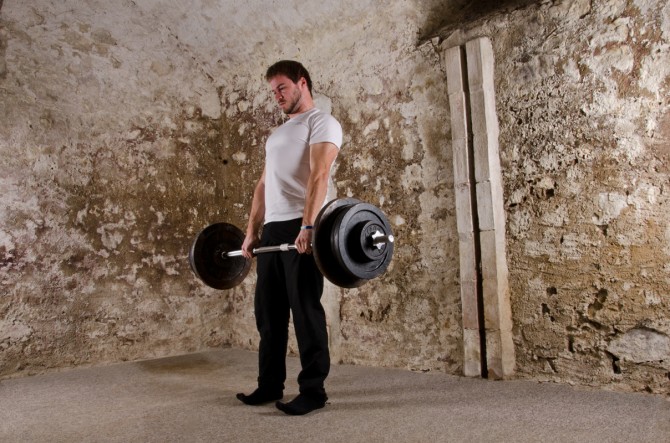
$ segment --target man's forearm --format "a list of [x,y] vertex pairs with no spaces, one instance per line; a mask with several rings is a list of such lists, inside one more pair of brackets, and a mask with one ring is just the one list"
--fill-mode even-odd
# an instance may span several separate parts
[[259,180],[254,192],[246,234],[257,237],[260,231],[260,229],[264,220],[265,208],[265,193],[263,180]]
[[331,168],[339,151],[336,145],[327,142],[311,145],[310,150],[310,175],[307,184],[305,206],[303,216],[303,225],[313,225],[320,210],[326,198],[327,194]]
[[307,187],[307,192],[302,223],[304,225],[313,225],[326,197],[328,187],[329,175],[324,173],[311,176]]

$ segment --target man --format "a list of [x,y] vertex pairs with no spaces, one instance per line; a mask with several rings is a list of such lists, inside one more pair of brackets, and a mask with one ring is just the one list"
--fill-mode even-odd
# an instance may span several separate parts
[[[250,395],[238,394],[237,398],[246,404],[255,405],[276,401],[276,407],[290,415],[302,415],[325,406],[327,399],[324,383],[329,371],[330,363],[325,313],[320,301],[323,290],[323,279],[311,254],[312,230],[317,215],[325,203],[331,168],[342,144],[342,132],[340,124],[331,116],[315,108],[311,91],[312,85],[308,72],[300,63],[293,61],[280,61],[267,69],[266,78],[279,106],[289,119],[272,133],[266,143],[265,168],[255,188],[245,239],[242,246],[243,255],[250,259],[254,247],[292,243],[296,243],[297,251],[261,254],[257,258],[257,283],[254,303],[257,327],[260,335],[258,388]],[[289,310],[292,315],[300,356],[301,370],[298,376],[299,395],[290,402],[282,403],[286,369],[285,361],[288,340]]]

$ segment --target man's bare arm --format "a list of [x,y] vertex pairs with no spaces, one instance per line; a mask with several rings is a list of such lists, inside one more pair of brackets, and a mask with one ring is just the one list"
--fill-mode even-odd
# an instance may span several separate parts
[[265,217],[265,168],[255,187],[249,218],[249,220],[246,231],[246,236],[242,246],[243,255],[248,258],[253,258],[252,250],[258,244],[260,230]]
[[[304,225],[313,225],[326,197],[328,188],[328,183],[332,166],[339,152],[337,146],[332,143],[326,142],[310,145],[310,176],[307,184],[305,206],[302,223]],[[311,230],[301,230],[295,242],[298,252],[303,253],[311,251],[311,240],[312,242]]]

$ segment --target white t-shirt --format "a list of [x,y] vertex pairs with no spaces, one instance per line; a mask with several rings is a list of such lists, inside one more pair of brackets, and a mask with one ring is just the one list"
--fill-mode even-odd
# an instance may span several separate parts
[[265,176],[265,223],[290,220],[302,217],[304,210],[307,184],[310,174],[310,146],[317,143],[328,142],[332,143],[339,149],[342,143],[342,130],[338,121],[331,115],[314,108],[309,111],[292,118],[279,127],[271,134],[266,143]]

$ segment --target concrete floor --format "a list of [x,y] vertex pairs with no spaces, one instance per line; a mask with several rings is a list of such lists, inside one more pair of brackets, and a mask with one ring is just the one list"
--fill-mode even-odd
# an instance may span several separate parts
[[[0,382],[0,442],[278,442],[282,441],[327,442],[670,442],[670,400],[658,396],[579,389],[567,386],[520,381],[492,381],[462,378],[441,374],[340,365],[333,367],[327,385],[330,401],[325,408],[302,417],[286,416],[271,404],[257,407],[245,406],[234,397],[237,392],[249,392],[255,384],[257,353],[225,349],[170,358],[67,371]],[[289,399],[297,393],[295,378],[300,363],[291,357],[288,362],[290,378],[285,399]]]

